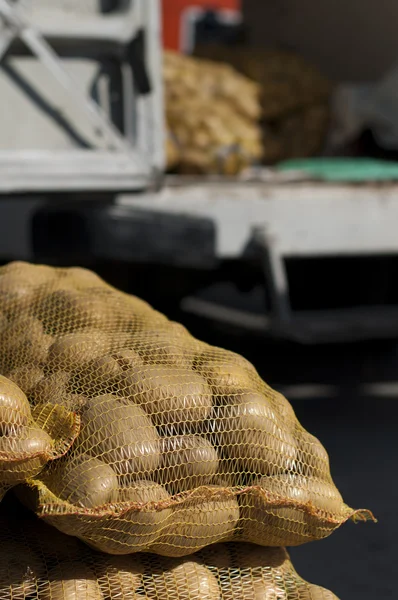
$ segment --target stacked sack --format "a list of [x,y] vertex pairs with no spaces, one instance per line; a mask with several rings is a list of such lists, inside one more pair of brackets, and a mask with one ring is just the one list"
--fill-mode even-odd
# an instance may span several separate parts
[[0,547],[0,600],[7,600],[146,600],[337,600],[336,596],[323,588],[303,581],[295,571],[285,550],[280,548],[262,548],[245,544],[218,544],[185,559],[171,559],[148,554],[125,556],[111,556],[93,551],[75,538],[58,533],[39,521],[21,517],[17,520],[3,514],[1,519],[2,543]]
[[[345,505],[330,476],[328,455],[318,440],[302,428],[287,400],[264,383],[252,365],[241,356],[195,340],[183,326],[170,321],[141,300],[113,289],[92,272],[81,269],[56,269],[14,262],[0,269],[1,346],[0,351],[0,400],[8,395],[7,409],[14,399],[23,398],[29,422],[53,432],[53,438],[62,441],[54,460],[43,460],[33,471],[24,471],[25,482],[14,488],[19,499],[47,524],[68,535],[77,537],[96,551],[118,556],[147,552],[175,560],[209,548],[202,561],[206,565],[215,543],[233,541],[237,544],[222,550],[220,555],[231,552],[227,570],[233,569],[242,580],[253,582],[252,565],[242,562],[247,552],[241,542],[277,547],[297,545],[326,537],[348,519],[367,519],[370,515],[365,511],[355,511]],[[278,576],[285,598],[323,598],[307,592],[289,592],[289,586],[300,585],[290,566],[289,585]],[[151,557],[147,571],[179,569],[186,561],[166,562]],[[2,425],[10,438],[16,420],[5,410]],[[178,591],[171,598],[199,598],[204,594]],[[234,590],[215,592],[215,597],[235,599]],[[265,562],[275,554],[259,551]],[[11,486],[19,481],[0,480],[0,484]],[[215,575],[219,587],[225,575]],[[249,598],[264,598],[254,590]]]
[[258,123],[261,113],[259,85],[235,71],[231,66],[198,59],[171,52],[165,52],[163,69],[165,90],[166,118],[168,130],[166,150],[168,169],[177,169],[181,173],[234,175],[245,167],[259,161],[262,156],[261,130]]

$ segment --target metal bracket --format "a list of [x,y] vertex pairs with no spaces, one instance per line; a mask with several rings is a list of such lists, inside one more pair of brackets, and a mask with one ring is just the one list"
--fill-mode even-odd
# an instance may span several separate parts
[[269,287],[271,303],[271,312],[273,320],[278,328],[281,327],[285,328],[292,318],[289,297],[289,286],[285,266],[282,255],[278,251],[275,242],[267,231],[266,226],[258,226],[253,229],[253,240],[257,248],[259,248],[261,253],[261,258],[265,276]]

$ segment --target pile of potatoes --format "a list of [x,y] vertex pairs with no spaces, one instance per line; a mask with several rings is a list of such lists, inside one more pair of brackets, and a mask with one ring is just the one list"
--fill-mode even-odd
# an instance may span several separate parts
[[165,90],[166,119],[169,132],[166,144],[167,167],[181,173],[198,174],[218,174],[233,175],[240,172],[243,168],[261,159],[263,151],[261,130],[258,122],[261,114],[260,89],[258,85],[235,70],[230,65],[197,59],[172,52],[165,52],[163,70]]
[[93,551],[73,537],[66,536],[38,521],[25,517],[14,519],[3,515],[0,521],[3,536],[0,551],[0,598],[39,600],[240,600],[263,600],[268,597],[283,600],[338,600],[331,592],[302,580],[295,571],[287,553],[283,548],[262,548],[246,544],[214,545],[187,559],[170,559],[147,554],[128,556],[110,556]]
[[59,530],[82,539],[92,547],[111,554],[120,555],[146,550],[170,557],[186,556],[216,542],[239,539],[268,546],[295,545],[325,537],[354,513],[344,503],[331,478],[327,454],[320,442],[301,427],[288,400],[265,384],[249,362],[237,354],[208,346],[192,337],[182,325],[171,322],[138,299],[116,291],[91,272],[83,269],[56,269],[13,262],[0,271],[0,297],[4,334],[0,355],[1,371],[21,388],[28,399],[32,412],[60,405],[68,414],[77,414],[81,422],[80,432],[69,451],[60,459],[52,462],[26,487],[18,490],[19,497]]

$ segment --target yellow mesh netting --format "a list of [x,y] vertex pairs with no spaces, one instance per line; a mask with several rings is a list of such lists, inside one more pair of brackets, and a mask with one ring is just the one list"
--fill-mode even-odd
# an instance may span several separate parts
[[[46,463],[60,457],[68,451],[79,432],[80,417],[62,406],[43,403],[37,403],[32,409],[25,394],[13,381],[0,375],[0,500],[8,489],[38,474]],[[25,372],[23,368],[15,370],[22,382]]]
[[164,556],[185,556],[216,542],[238,539],[267,546],[297,545],[327,536],[349,518],[369,518],[367,511],[354,511],[345,505],[330,476],[328,456],[320,442],[302,428],[287,400],[264,383],[252,365],[240,355],[196,341],[183,326],[170,321],[141,300],[115,290],[91,272],[80,268],[60,269],[14,262],[0,270],[1,347],[0,372],[19,385],[27,396],[32,412],[53,405],[77,413],[81,420],[81,430],[67,455],[48,464],[37,477],[31,472],[27,484],[18,490],[19,497],[47,522],[66,533],[77,536],[95,548],[111,554],[124,554],[147,550]]
[[19,517],[17,521],[3,517],[0,521],[2,532],[2,543],[0,547],[0,600],[220,600],[337,600],[335,595],[323,588],[306,582],[300,578],[294,569],[284,548],[264,548],[247,544],[218,544],[186,559],[171,559],[148,554],[125,556],[111,556],[93,551],[74,538],[62,534],[40,522]]

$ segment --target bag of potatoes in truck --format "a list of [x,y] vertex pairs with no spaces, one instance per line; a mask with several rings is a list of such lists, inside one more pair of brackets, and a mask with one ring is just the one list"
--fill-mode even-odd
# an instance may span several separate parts
[[[27,358],[2,345],[2,368],[27,394],[32,410],[43,403],[60,405],[79,414],[82,428],[70,451],[27,482],[18,495],[48,523],[87,542],[91,546],[111,554],[125,554],[146,550],[166,556],[185,556],[216,542],[236,539],[268,546],[296,545],[325,537],[349,518],[368,518],[368,512],[354,511],[345,505],[330,476],[328,456],[319,441],[302,428],[287,400],[264,383],[253,366],[241,356],[196,340],[183,326],[168,320],[141,300],[115,290],[91,272],[80,269],[58,269],[14,263],[0,269],[0,296],[7,328],[31,318],[52,341],[46,352],[36,356],[33,350]],[[17,379],[21,365],[30,376]],[[25,331],[27,337],[37,330],[33,328]],[[40,368],[41,378],[31,380]]]
[[18,516],[18,520],[2,517],[0,523],[2,530],[2,544],[0,548],[0,599],[71,600],[261,600],[267,599],[290,600],[337,600],[335,595],[323,588],[306,582],[296,573],[285,549],[281,548],[266,548],[242,543],[236,544],[219,544],[206,549],[189,558],[168,558],[147,554],[124,556],[111,556],[91,550],[75,538],[61,534],[42,523]]
[[[166,145],[168,168],[173,168],[184,174],[212,174],[235,175],[254,163],[259,162],[263,155],[262,133],[259,121],[261,115],[260,96],[260,89],[257,84],[239,73],[228,64],[216,63],[195,58],[168,51],[164,55],[163,71],[164,79],[166,120],[169,133]],[[176,142],[177,156],[171,140]]]
[[[79,433],[80,418],[75,413],[71,413],[63,406],[41,403],[31,407],[25,394],[12,380],[0,375],[0,500],[8,489],[38,474],[46,463],[60,457],[66,453]],[[21,381],[26,373],[25,368],[21,367],[14,372]]]

